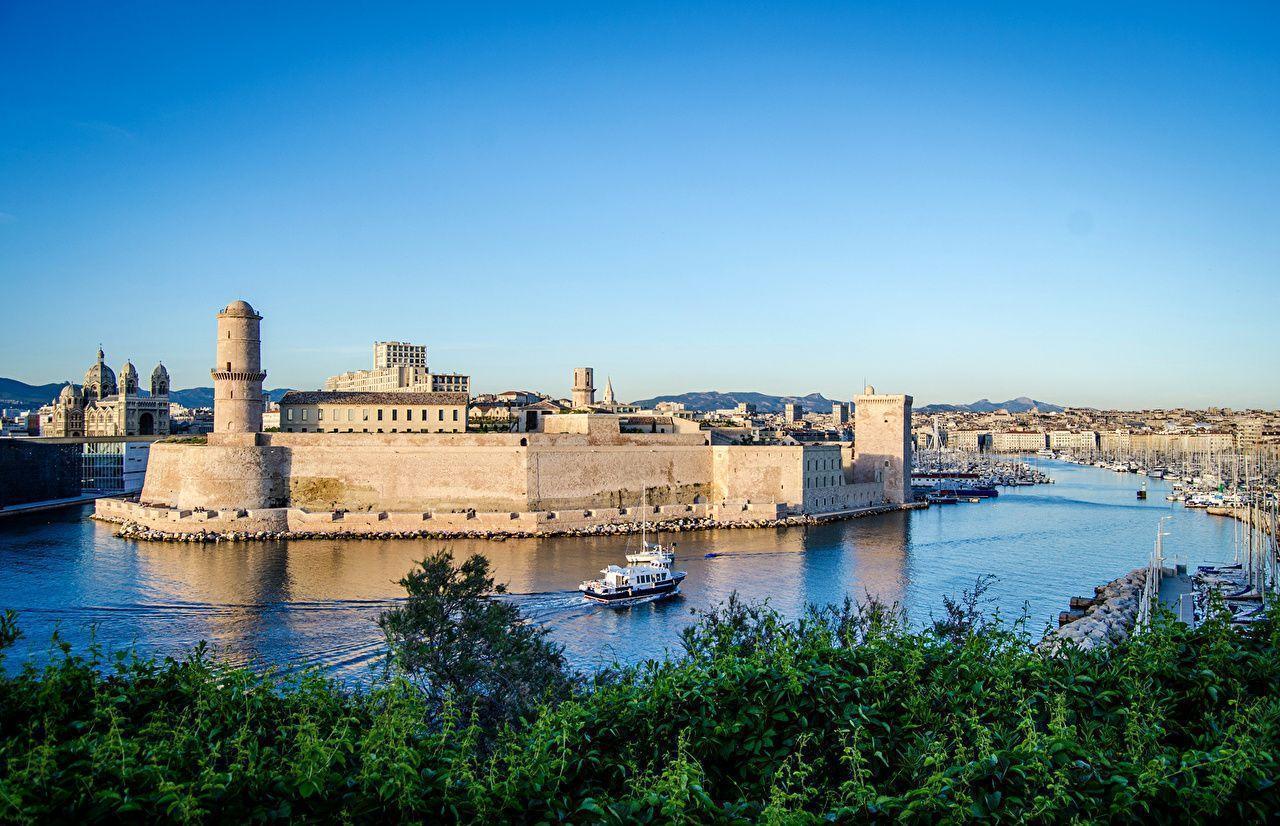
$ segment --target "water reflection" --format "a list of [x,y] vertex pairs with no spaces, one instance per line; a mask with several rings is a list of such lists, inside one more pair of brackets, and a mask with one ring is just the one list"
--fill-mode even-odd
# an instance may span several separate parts
[[[1150,480],[1151,500],[1136,502],[1134,476],[1055,464],[1056,486],[1010,490],[993,502],[933,508],[802,529],[714,531],[678,535],[680,566],[689,573],[681,598],[618,611],[586,605],[575,590],[577,583],[636,547],[638,537],[447,542],[457,557],[482,552],[528,616],[546,625],[579,666],[646,659],[678,646],[681,629],[694,620],[690,610],[710,608],[736,592],[795,616],[807,602],[838,603],[847,595],[901,603],[916,621],[927,619],[944,594],[957,594],[982,573],[1001,577],[992,595],[1004,614],[1017,614],[1027,605],[1034,626],[1048,622],[1073,594],[1090,593],[1093,586],[1145,563],[1160,515],[1173,515],[1166,552],[1185,561],[1230,558],[1232,527],[1223,520],[1169,506],[1163,499],[1167,484]],[[25,636],[8,662],[45,652],[54,628],[77,645],[93,634],[112,647],[135,645],[145,653],[178,654],[204,639],[229,659],[297,667],[316,664],[344,678],[361,679],[381,652],[377,616],[404,594],[397,582],[414,563],[445,542],[333,541],[200,545],[132,543],[114,538],[109,527],[90,521],[85,508],[0,521],[0,606],[20,608]]]

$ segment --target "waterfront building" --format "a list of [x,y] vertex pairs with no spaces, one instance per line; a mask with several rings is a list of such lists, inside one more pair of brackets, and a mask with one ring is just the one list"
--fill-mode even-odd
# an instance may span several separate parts
[[432,373],[427,365],[426,346],[396,341],[380,341],[374,343],[374,367],[370,370],[349,371],[327,378],[322,386],[325,391],[351,392],[470,393],[470,376],[456,373]]
[[997,452],[1014,453],[1034,452],[1048,448],[1047,434],[1043,431],[1012,430],[1003,432],[996,432],[992,434],[992,449]]
[[467,431],[468,417],[468,395],[464,393],[391,392],[381,393],[322,391],[290,391],[283,396],[279,404],[280,428],[281,432],[372,433],[458,433]]
[[944,439],[948,449],[975,452],[983,451],[990,448],[992,435],[989,430],[973,429],[948,429],[945,433]]
[[138,374],[131,362],[126,361],[118,378],[106,363],[103,351],[99,348],[96,362],[87,370],[82,387],[69,383],[63,387],[58,397],[39,411],[41,435],[53,437],[102,437],[148,435],[167,435],[170,431],[169,405],[168,401],[170,378],[162,363],[152,371],[149,396],[140,395]]
[[1048,445],[1050,449],[1081,455],[1089,455],[1097,451],[1099,446],[1098,432],[1089,430],[1084,431],[1054,430],[1048,432]]
[[[798,513],[831,514],[857,508],[902,504],[911,500],[910,395],[878,395],[870,386],[857,400],[857,429],[854,443],[800,444],[792,431],[784,444],[726,444],[701,422],[676,416],[563,412],[568,406],[548,399],[523,408],[514,432],[467,432],[467,394],[289,392],[280,400],[281,432],[246,431],[242,387],[256,379],[260,406],[259,315],[242,301],[219,313],[219,359],[225,369],[215,371],[215,419],[220,426],[201,444],[163,443],[154,446],[139,503],[114,502],[102,511],[168,530],[182,529],[184,519],[208,529],[228,525],[251,531],[314,528],[335,523],[414,531],[458,523],[469,530],[540,531],[543,527],[635,523],[634,505],[646,496],[656,515],[758,523]],[[590,367],[575,372],[575,392],[594,394]]]

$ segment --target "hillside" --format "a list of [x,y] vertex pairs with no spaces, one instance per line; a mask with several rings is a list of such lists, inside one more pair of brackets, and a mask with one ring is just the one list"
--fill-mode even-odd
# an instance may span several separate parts
[[664,395],[635,401],[631,404],[644,408],[651,408],[660,402],[683,402],[688,410],[707,411],[733,408],[742,402],[755,404],[759,412],[781,412],[786,403],[796,403],[802,405],[808,412],[830,412],[832,401],[818,393],[813,393],[803,396],[777,396],[754,392],[696,391],[673,395]]
[[942,403],[932,404],[916,408],[916,412],[927,413],[956,412],[972,412],[976,413],[991,412],[1002,409],[1007,410],[1011,413],[1020,413],[1030,411],[1034,406],[1041,412],[1063,412],[1063,406],[1033,399],[1025,396],[1001,402],[993,402],[988,399],[984,398],[969,404],[954,404]]
[[[41,385],[32,385],[13,379],[0,377],[0,407],[28,408],[33,409],[49,403],[58,396],[64,383],[59,382]],[[211,407],[213,403],[213,387],[197,387],[187,389],[170,391],[170,401],[187,407]],[[278,401],[289,388],[280,388],[267,391],[271,401]],[[141,395],[148,395],[144,389]]]

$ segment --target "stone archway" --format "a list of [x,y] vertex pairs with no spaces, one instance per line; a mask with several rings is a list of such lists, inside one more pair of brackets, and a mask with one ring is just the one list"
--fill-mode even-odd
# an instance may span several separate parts
[[139,427],[138,429],[139,435],[154,435],[155,431],[154,418],[151,412],[142,412],[139,418]]

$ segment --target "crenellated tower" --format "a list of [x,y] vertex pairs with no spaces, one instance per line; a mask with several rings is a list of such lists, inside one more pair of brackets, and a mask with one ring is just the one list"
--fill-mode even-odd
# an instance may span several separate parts
[[263,384],[266,374],[261,368],[261,352],[260,323],[262,319],[246,301],[236,300],[217,314],[217,362],[211,373],[214,386],[214,433],[256,433],[261,431],[264,407]]

